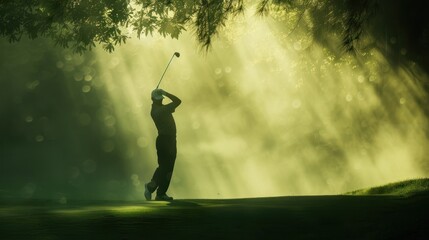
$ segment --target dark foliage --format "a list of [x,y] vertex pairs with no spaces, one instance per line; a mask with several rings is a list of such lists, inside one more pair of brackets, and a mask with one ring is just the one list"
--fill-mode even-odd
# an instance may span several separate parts
[[53,39],[55,43],[63,47],[71,48],[77,52],[89,51],[97,43],[102,44],[107,51],[113,51],[115,45],[125,43],[130,34],[126,32],[136,32],[137,36],[152,34],[157,32],[166,37],[178,38],[182,31],[192,26],[196,27],[197,37],[204,47],[209,47],[212,37],[225,22],[230,15],[235,15],[243,10],[243,0],[233,0],[223,1],[219,0],[191,1],[180,0],[162,1],[140,0],[133,1],[121,0],[105,0],[101,1],[87,0],[83,1],[75,0],[58,1],[53,0],[34,1],[0,1],[0,35],[12,42],[18,41],[25,35],[32,39],[39,37],[47,37]]
[[7,1],[5,0],[0,2],[0,34],[5,37],[11,42],[18,41],[25,35],[32,39],[42,36],[53,39],[60,46],[69,48],[70,47],[79,52],[95,47],[95,43],[101,43],[106,50],[111,51],[114,49],[113,45],[124,43],[127,37],[123,32],[122,27],[127,25],[132,13],[126,0],[105,0],[101,1],[89,0],[82,1],[74,0],[65,1],[45,0],[13,1]]
[[[161,1],[145,0],[104,0],[100,1],[88,0],[67,0],[61,1],[49,0],[9,1],[4,0],[0,2],[0,35],[12,42],[18,41],[25,35],[32,39],[42,36],[52,38],[59,46],[71,48],[78,52],[91,49],[97,43],[102,44],[106,50],[113,51],[115,45],[124,43],[133,31],[139,37],[157,32],[166,37],[178,38],[182,31],[195,27],[196,37],[204,48],[208,49],[212,42],[213,37],[225,23],[227,19],[235,16],[243,11],[245,4],[242,0],[202,0],[198,1],[180,0],[165,0]],[[326,29],[334,30],[342,35],[343,48],[348,51],[354,51],[356,43],[364,34],[377,24],[373,19],[379,15],[399,27],[397,31],[402,31],[406,35],[409,46],[428,48],[428,21],[425,12],[428,6],[427,1],[411,1],[399,0],[395,1],[379,0],[332,0],[324,1],[302,0],[260,0],[256,11],[263,16],[280,9],[288,11],[308,11],[313,20],[314,32],[317,36],[331,32]]]

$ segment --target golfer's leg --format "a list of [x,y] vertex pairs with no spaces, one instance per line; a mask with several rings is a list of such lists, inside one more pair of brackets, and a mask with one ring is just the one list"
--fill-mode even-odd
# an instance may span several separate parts
[[154,192],[158,187],[162,179],[163,173],[163,172],[160,166],[163,165],[162,162],[164,162],[165,154],[165,149],[163,149],[163,145],[162,140],[163,140],[161,136],[158,136],[156,140],[157,158],[158,162],[158,166],[153,175],[151,182],[148,183],[149,189],[151,192]]
[[154,192],[158,187],[159,186],[160,172],[159,167],[157,167],[157,169],[155,171],[151,180],[148,184],[149,190],[150,192]]
[[168,149],[167,153],[168,153],[165,157],[162,167],[162,175],[160,176],[160,180],[159,187],[157,191],[157,195],[162,195],[166,194],[167,191],[170,184],[171,179],[173,172],[176,156],[177,155],[176,142],[175,138],[173,139],[168,139],[170,140],[165,142],[168,144]]

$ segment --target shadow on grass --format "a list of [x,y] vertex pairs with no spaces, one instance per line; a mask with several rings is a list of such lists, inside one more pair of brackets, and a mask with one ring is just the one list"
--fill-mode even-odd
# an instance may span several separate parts
[[427,228],[429,205],[429,194],[409,197],[393,196],[352,196],[348,195],[328,196],[306,196],[242,199],[202,200],[177,200],[170,202],[141,201],[137,202],[108,202],[100,201],[72,202],[66,205],[51,204],[41,201],[2,204],[0,208],[0,231],[3,239],[171,239],[330,239],[428,239],[429,235]]

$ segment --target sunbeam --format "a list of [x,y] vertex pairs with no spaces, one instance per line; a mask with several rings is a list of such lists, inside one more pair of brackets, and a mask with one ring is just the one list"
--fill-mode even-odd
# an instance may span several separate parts
[[[241,27],[240,34],[221,33],[209,53],[201,54],[187,33],[179,40],[164,39],[158,36],[132,41],[112,54],[97,50],[99,79],[102,83],[100,89],[106,92],[116,116],[104,116],[106,125],[116,125],[126,136],[121,146],[128,171],[135,192],[130,194],[136,198],[142,198],[142,183],[149,181],[156,164],[155,140],[157,131],[150,117],[150,93],[155,87],[172,53],[178,51],[183,55],[173,63],[166,74],[161,87],[179,96],[184,101],[174,114],[178,128],[178,158],[170,190],[171,194],[183,198],[221,198],[308,194],[335,194],[362,187],[411,178],[427,176],[423,163],[425,157],[427,140],[423,130],[427,127],[427,121],[416,101],[426,96],[415,80],[415,74],[422,74],[417,68],[393,69],[377,48],[367,50],[356,57],[345,55],[340,57],[324,48],[307,36],[290,36],[281,40],[276,35],[280,26],[275,21],[252,18],[235,24]],[[340,43],[333,35],[333,41]]]

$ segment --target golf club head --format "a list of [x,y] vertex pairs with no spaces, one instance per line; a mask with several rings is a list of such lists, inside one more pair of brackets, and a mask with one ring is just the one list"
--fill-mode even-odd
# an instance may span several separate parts
[[175,52],[174,54],[178,59],[180,57],[180,53],[179,52]]

